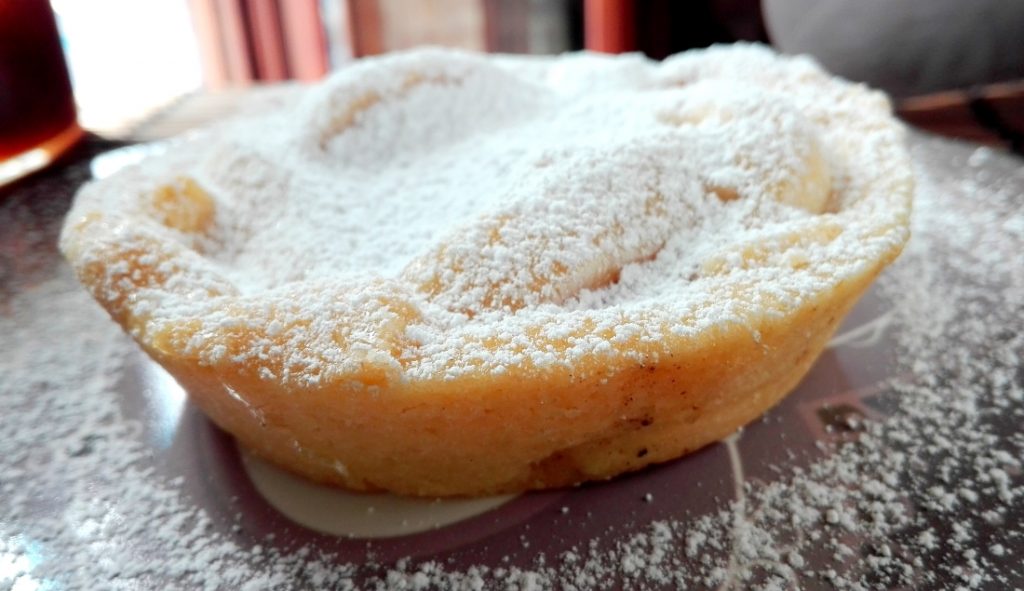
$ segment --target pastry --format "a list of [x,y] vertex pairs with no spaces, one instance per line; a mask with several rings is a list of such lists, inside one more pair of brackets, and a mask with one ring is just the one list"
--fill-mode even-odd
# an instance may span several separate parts
[[908,237],[912,178],[900,128],[883,94],[831,77],[807,58],[780,57],[764,47],[739,45],[685,53],[658,63],[636,56],[495,57],[435,48],[364,59],[312,87],[296,89],[173,145],[167,152],[82,189],[66,222],[60,245],[85,287],[157,363],[168,370],[209,417],[253,452],[298,474],[353,489],[436,496],[489,494],[578,484],[671,460],[726,436],[763,413],[797,384],[871,280],[898,255]]

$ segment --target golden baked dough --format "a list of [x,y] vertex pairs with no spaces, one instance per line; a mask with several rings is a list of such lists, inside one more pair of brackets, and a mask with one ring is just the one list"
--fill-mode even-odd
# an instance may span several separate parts
[[636,56],[491,57],[431,49],[362,60],[314,87],[297,90],[271,106],[176,143],[167,153],[83,188],[66,222],[61,245],[84,285],[149,354],[176,378],[211,419],[258,454],[296,473],[344,487],[419,495],[473,495],[562,486],[610,477],[695,450],[733,432],[771,407],[801,379],[849,309],[881,269],[899,254],[907,238],[912,179],[900,129],[881,94],[830,77],[806,58],[782,58],[758,46],[732,46],[682,54],[657,64]]

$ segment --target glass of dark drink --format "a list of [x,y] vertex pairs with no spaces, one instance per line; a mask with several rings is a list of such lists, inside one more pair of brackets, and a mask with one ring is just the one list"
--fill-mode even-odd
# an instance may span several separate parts
[[48,0],[0,0],[0,185],[47,165],[76,142],[83,133],[77,122],[73,94],[54,16]]

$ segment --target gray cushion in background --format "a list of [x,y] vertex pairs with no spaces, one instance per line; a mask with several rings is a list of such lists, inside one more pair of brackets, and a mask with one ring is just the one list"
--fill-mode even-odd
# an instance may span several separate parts
[[807,53],[816,57],[827,69],[846,78],[865,82],[899,96],[908,96],[1005,80],[1024,78],[1024,0],[762,0],[765,22],[773,44],[786,53]]

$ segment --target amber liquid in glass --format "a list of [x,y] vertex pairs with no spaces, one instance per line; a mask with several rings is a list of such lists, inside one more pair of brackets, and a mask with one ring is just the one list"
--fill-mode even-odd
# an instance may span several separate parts
[[[9,168],[14,157],[34,152],[35,169],[43,165],[72,145],[83,134],[77,124],[73,94],[53,12],[47,0],[0,0],[0,168]],[[0,183],[5,181],[0,173]]]

